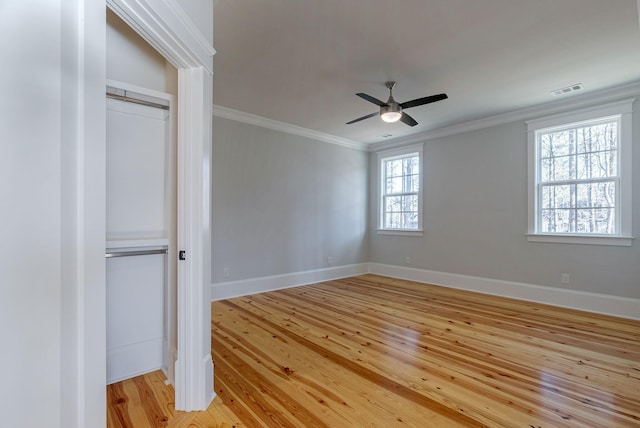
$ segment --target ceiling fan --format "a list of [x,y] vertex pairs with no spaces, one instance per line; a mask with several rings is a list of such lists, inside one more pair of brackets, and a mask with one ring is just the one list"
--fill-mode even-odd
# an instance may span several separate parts
[[443,100],[449,97],[445,94],[439,94],[416,99],[402,103],[399,103],[393,99],[392,91],[396,84],[396,82],[389,81],[384,84],[389,90],[389,99],[385,102],[364,93],[357,93],[356,95],[380,107],[380,111],[355,119],[345,124],[352,124],[379,115],[384,122],[394,122],[401,121],[410,126],[416,126],[418,122],[402,110]]

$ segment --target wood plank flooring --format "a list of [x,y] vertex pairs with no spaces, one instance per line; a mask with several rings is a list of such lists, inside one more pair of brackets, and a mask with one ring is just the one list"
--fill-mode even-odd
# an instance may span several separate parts
[[173,410],[173,389],[164,385],[162,375],[157,373],[108,386],[108,427],[479,427],[640,427],[640,322],[370,275],[350,278],[212,303],[212,354],[215,366],[215,388],[218,395],[206,412],[182,413]]

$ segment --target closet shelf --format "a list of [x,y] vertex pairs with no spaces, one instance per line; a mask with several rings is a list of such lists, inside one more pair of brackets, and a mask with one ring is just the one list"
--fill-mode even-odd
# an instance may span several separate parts
[[106,249],[110,250],[115,249],[136,248],[134,249],[147,248],[155,248],[160,247],[167,248],[169,244],[169,239],[163,238],[158,239],[139,239],[117,240],[106,240]]

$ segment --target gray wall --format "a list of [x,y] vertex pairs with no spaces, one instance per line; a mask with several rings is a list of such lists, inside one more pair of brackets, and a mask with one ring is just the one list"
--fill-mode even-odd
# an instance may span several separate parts
[[[213,245],[213,283],[311,270],[328,267],[326,258],[331,256],[335,266],[369,261],[373,262],[626,297],[640,298],[640,245],[636,239],[632,247],[527,242],[527,153],[526,124],[522,121],[426,141],[424,151],[424,237],[376,235],[376,155],[216,117],[213,134]],[[633,230],[636,237],[640,231],[640,111],[634,112],[634,207]],[[570,285],[559,284],[561,273],[570,273]],[[224,267],[229,269],[230,277],[223,277]],[[405,263],[406,257],[411,257],[411,265]]]
[[[370,262],[407,266],[404,259],[411,257],[411,267],[423,269],[578,290],[627,297],[640,298],[640,243],[637,238],[631,247],[539,243],[527,242],[527,143],[525,122],[518,122],[427,141],[424,148],[424,237],[376,235],[376,154],[370,154]],[[634,143],[633,230],[636,238],[640,233],[640,114],[636,101],[633,123]],[[560,285],[560,273],[570,273],[571,282],[567,285]]]
[[[217,117],[214,117],[213,132],[212,209],[212,283],[327,268],[327,257],[332,257],[332,266],[345,265],[369,261],[367,235],[368,153]],[[230,271],[228,279],[223,276],[225,267]]]

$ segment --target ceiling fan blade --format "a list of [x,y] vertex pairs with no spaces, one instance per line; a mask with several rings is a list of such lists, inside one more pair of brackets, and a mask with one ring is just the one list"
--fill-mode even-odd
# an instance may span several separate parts
[[374,113],[361,117],[346,123],[347,124],[352,124],[372,117],[377,116],[381,113],[379,112],[374,112]]
[[439,94],[416,99],[399,104],[404,109],[414,107],[431,103],[446,99],[449,97],[443,93],[444,94]]
[[356,93],[356,95],[368,101],[381,107],[388,105],[384,102],[378,99],[364,93]]
[[406,124],[413,127],[414,126],[418,124],[418,122],[410,116],[404,112],[402,112],[402,117],[401,115],[400,121],[401,121]]

